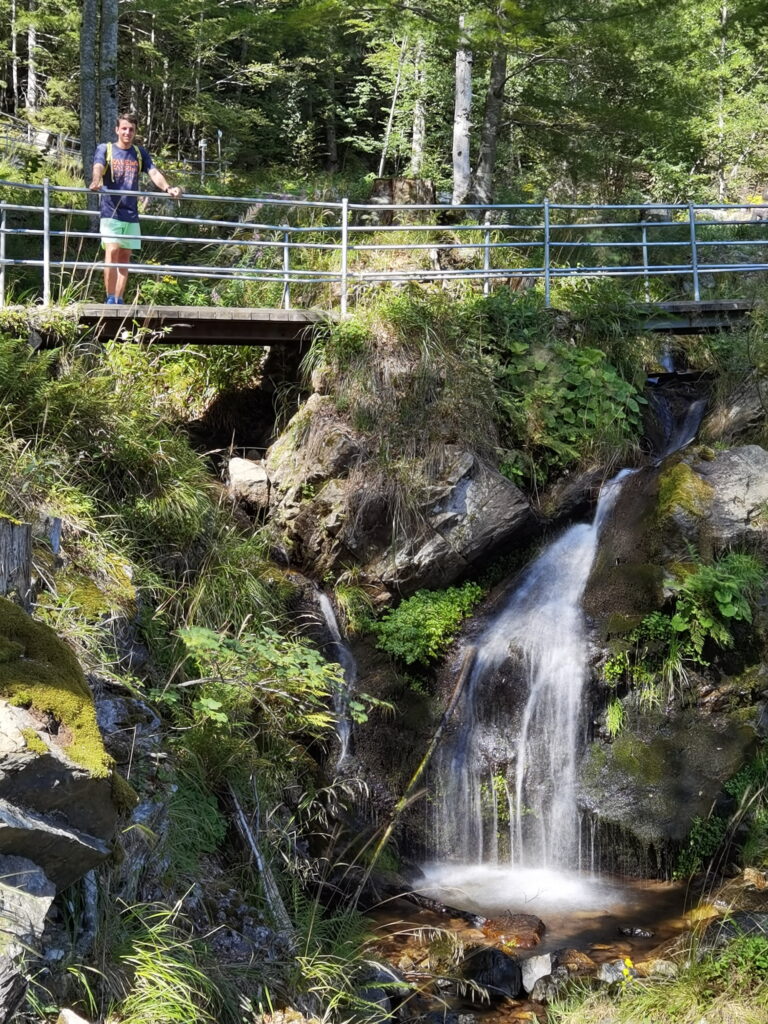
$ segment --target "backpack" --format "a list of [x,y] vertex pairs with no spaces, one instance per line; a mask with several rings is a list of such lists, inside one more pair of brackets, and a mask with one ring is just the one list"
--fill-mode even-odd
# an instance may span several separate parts
[[[109,141],[106,145],[106,169],[109,169],[111,174],[112,155],[113,143]],[[137,157],[139,174],[143,171],[143,160],[140,146],[136,145],[132,145],[130,149],[135,150]]]

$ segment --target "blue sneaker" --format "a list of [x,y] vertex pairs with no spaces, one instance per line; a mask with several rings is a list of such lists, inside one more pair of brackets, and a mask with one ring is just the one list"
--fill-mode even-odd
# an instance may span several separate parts
[[123,298],[121,297],[115,296],[114,299],[114,304],[125,304]]
[[117,300],[116,296],[112,295],[108,295],[106,298],[106,304],[116,304]]

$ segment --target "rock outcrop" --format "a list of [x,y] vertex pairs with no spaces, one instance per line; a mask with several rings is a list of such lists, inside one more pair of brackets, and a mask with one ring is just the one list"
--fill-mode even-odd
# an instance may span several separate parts
[[272,518],[291,550],[294,562],[313,575],[337,574],[351,567],[361,570],[362,581],[384,598],[389,594],[407,595],[422,587],[435,588],[449,586],[490,553],[514,539],[524,539],[536,522],[524,493],[474,453],[457,445],[445,445],[437,462],[413,466],[414,484],[394,486],[392,479],[367,462],[366,438],[352,430],[336,413],[331,397],[314,393],[283,436],[269,451],[266,461],[266,482],[255,462],[245,474],[238,459],[229,465],[232,492],[257,505],[261,499],[252,495],[270,493]]

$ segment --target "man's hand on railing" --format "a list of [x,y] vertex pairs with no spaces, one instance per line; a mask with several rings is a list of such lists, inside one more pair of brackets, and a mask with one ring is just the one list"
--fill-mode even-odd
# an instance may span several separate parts
[[102,188],[102,183],[101,179],[96,180],[95,176],[89,185],[88,188],[93,191],[98,191]]

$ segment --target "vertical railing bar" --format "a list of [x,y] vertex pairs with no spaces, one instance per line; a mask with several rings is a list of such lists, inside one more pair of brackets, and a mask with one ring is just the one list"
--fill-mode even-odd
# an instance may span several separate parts
[[341,310],[341,315],[345,316],[347,312],[348,294],[348,198],[342,198],[341,219],[341,263],[340,274],[341,294],[340,298]]
[[644,221],[642,228],[642,243],[643,261],[644,283],[645,302],[650,302],[650,281],[648,272],[649,268],[648,241],[647,226]]
[[[488,275],[490,268],[490,228],[486,226],[484,237],[484,254],[483,267],[485,274],[483,285],[483,292],[484,296],[490,295],[490,278]],[[491,217],[490,210],[487,210],[484,217],[486,225],[488,224]]]
[[289,225],[286,223],[281,226],[285,229],[283,237],[284,244],[283,249],[283,270],[284,274],[283,281],[283,309],[291,309],[290,282],[290,249],[288,244],[290,239]]
[[689,203],[688,206],[690,230],[691,258],[694,292],[694,301],[700,302],[700,289],[696,232],[695,211],[693,203]]
[[550,308],[551,290],[550,246],[550,211],[548,198],[544,198],[543,203],[544,227],[544,263],[545,285],[545,306]]
[[43,305],[48,306],[51,301],[51,263],[50,240],[50,180],[47,176],[43,181],[43,297]]
[[6,253],[7,210],[5,200],[0,203],[0,303],[0,307],[5,306],[6,284],[6,265],[5,263]]

